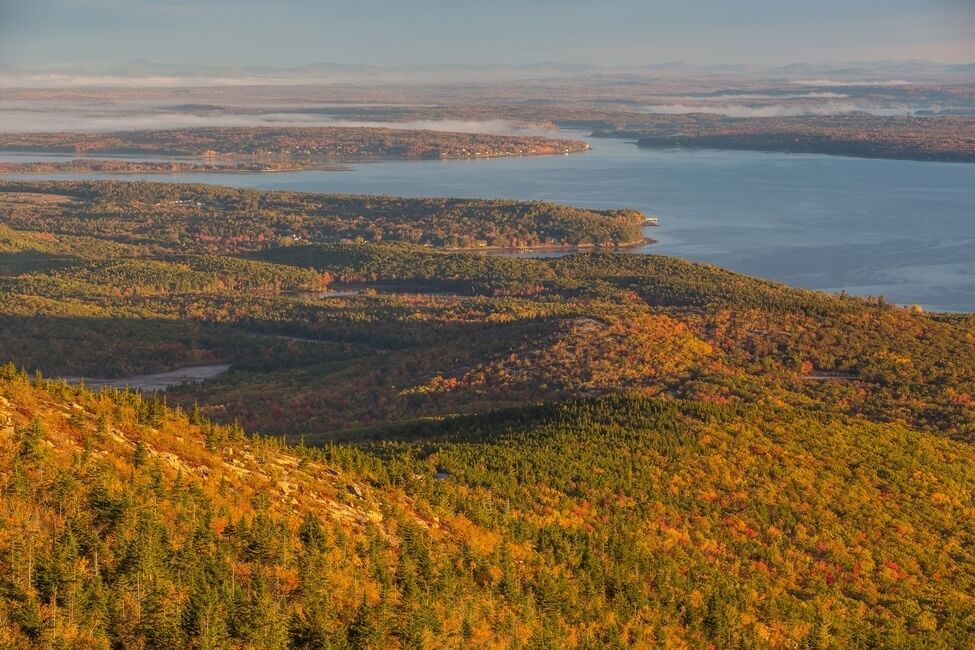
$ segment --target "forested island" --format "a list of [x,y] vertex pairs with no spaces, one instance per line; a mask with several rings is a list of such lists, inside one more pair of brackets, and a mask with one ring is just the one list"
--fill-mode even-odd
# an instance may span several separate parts
[[345,168],[334,163],[311,164],[285,160],[202,162],[167,160],[134,160],[103,158],[77,158],[70,160],[58,160],[19,162],[10,162],[0,161],[0,175],[56,174],[69,173],[144,174],[220,173],[225,172],[260,173],[283,171],[318,170],[344,170]]
[[[179,171],[212,171],[216,168],[232,171],[249,170],[247,166],[260,170],[316,168],[326,162],[356,162],[393,159],[440,159],[565,154],[586,151],[590,147],[583,141],[539,137],[362,127],[226,127],[98,133],[75,133],[71,132],[0,134],[0,151],[55,153],[66,153],[78,156],[101,155],[203,157],[207,161],[176,161],[188,167]],[[100,171],[95,167],[106,163],[88,158],[71,162],[75,167],[84,164],[91,166],[86,171]],[[129,171],[142,171],[129,161]],[[150,171],[152,163],[141,163]]]
[[803,153],[908,160],[956,162],[975,162],[975,118],[967,117],[924,118],[904,117],[845,116],[821,117],[726,119],[704,119],[691,123],[685,122],[645,130],[641,129],[601,133],[605,135],[636,137],[638,146],[649,148],[667,148],[678,147]]
[[[974,643],[975,525],[975,317],[932,313],[869,299],[802,290],[668,257],[597,250],[554,259],[495,257],[448,249],[478,242],[614,245],[636,235],[643,216],[628,210],[588,210],[544,203],[298,194],[188,185],[44,182],[0,184],[0,358],[11,362],[0,368],[0,487],[5,495],[0,536],[0,643],[15,647],[467,647],[966,647]],[[118,378],[229,363],[229,372],[159,394],[69,384],[56,377]]]

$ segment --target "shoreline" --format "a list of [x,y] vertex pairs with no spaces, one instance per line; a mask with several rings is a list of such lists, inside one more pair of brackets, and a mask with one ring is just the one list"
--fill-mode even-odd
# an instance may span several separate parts
[[[397,156],[383,157],[379,156],[342,159],[336,159],[334,163],[317,163],[278,168],[254,169],[215,166],[211,168],[194,167],[195,163],[191,162],[159,161],[161,165],[174,164],[186,164],[186,169],[118,169],[114,170],[90,168],[56,169],[56,166],[87,160],[83,158],[57,163],[30,162],[22,163],[0,161],[0,176],[41,176],[55,174],[155,175],[198,174],[263,174],[314,171],[341,172],[354,171],[350,165],[389,162],[429,162],[550,156],[565,156],[589,152],[591,147],[563,151],[539,152],[488,153],[483,154],[401,157]],[[149,161],[134,161],[124,158],[124,154],[107,152],[93,160],[111,162],[119,161],[135,166]],[[0,151],[0,158],[6,153],[34,153],[42,155],[68,155],[64,152],[37,150],[19,150],[15,151]],[[31,169],[32,166],[46,164],[55,168],[43,169]],[[202,160],[210,160],[214,158],[200,155],[191,157]],[[9,169],[19,165],[23,169]]]
[[[640,149],[662,151],[673,150],[733,152],[770,153],[790,155],[825,156],[871,160],[881,160],[917,162],[961,164],[975,164],[975,154],[962,154],[953,156],[949,154],[887,154],[880,152],[844,152],[840,150],[816,149],[812,147],[791,149],[784,147],[766,146],[725,146],[711,142],[701,143],[685,140],[678,142],[659,142],[647,143],[641,139],[632,142]],[[620,139],[632,140],[628,137],[620,136]],[[602,137],[615,137],[613,136],[598,136]]]
[[540,252],[564,252],[568,253],[579,252],[609,252],[626,250],[654,244],[659,241],[648,237],[644,237],[638,240],[610,245],[592,244],[565,245],[551,244],[534,246],[516,247],[489,246],[481,247],[446,247],[442,248],[428,247],[432,250],[437,250],[450,253],[476,253],[480,252],[503,253],[508,252],[517,253]]

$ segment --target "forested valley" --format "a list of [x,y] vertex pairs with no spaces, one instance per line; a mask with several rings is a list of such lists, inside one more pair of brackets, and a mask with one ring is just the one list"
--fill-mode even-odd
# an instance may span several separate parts
[[[905,647],[967,647],[975,643],[975,317],[797,289],[678,259],[615,250],[642,238],[643,214],[627,209],[588,210],[547,203],[277,193],[188,185],[48,182],[0,184],[0,360],[0,523],[0,645],[10,647],[274,648],[385,647]],[[120,378],[218,362],[231,365],[226,374],[158,394],[70,384],[59,377]],[[565,257],[533,259],[480,254],[478,248],[562,247]]]

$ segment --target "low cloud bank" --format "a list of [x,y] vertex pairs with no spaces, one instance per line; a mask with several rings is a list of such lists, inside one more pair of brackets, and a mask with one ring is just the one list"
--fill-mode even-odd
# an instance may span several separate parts
[[58,108],[48,107],[33,109],[21,107],[0,107],[0,132],[37,132],[82,131],[92,132],[167,129],[223,126],[228,127],[290,126],[325,127],[367,127],[473,133],[483,133],[495,135],[552,136],[553,129],[506,120],[469,121],[465,120],[420,120],[401,122],[335,119],[328,116],[297,113],[236,114],[219,112],[197,113],[163,111],[150,108],[135,111],[130,107],[116,111],[96,111],[84,106]]
[[869,81],[845,81],[826,79],[818,79],[814,80],[795,80],[790,83],[796,85],[820,87],[887,87],[911,85],[911,82],[903,80]]
[[699,94],[681,95],[659,95],[654,98],[661,101],[665,100],[676,103],[683,102],[692,102],[713,103],[735,101],[776,101],[810,99],[839,99],[850,98],[849,94],[826,91],[786,94],[756,93]]
[[270,77],[248,77],[146,76],[95,75],[83,75],[51,73],[49,74],[28,74],[0,75],[0,88],[82,88],[93,87],[116,88],[168,88],[209,86],[241,86],[299,84],[303,83],[301,79],[278,79]]
[[831,102],[821,105],[811,106],[779,104],[767,105],[727,104],[680,104],[653,105],[641,107],[641,112],[664,115],[679,115],[696,113],[720,115],[743,118],[758,117],[790,117],[835,115],[856,112],[866,112],[878,115],[888,115],[911,114],[911,110],[905,107],[896,109],[883,109],[865,106],[852,102]]
[[705,96],[689,97],[690,99],[742,100],[781,100],[804,99],[831,99],[846,98],[850,96],[844,93],[826,92],[805,92],[807,93],[787,94],[781,94],[777,95],[773,94],[726,94]]

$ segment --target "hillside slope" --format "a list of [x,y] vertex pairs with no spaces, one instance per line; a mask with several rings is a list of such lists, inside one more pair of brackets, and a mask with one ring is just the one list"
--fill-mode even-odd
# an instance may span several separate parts
[[[284,449],[272,440],[246,440],[239,428],[214,426],[135,393],[107,392],[96,395],[64,384],[30,381],[6,366],[0,380],[0,488],[3,492],[0,573],[0,647],[23,647],[225,647],[346,646],[394,634],[406,645],[434,630],[443,641],[458,637],[461,625],[478,600],[476,585],[457,568],[468,529],[477,530],[457,517],[450,527],[416,506],[397,489],[375,489],[370,472],[341,469],[316,454]],[[484,618],[492,622],[504,612],[486,612]],[[438,611],[420,614],[436,602]]]
[[384,431],[387,442],[362,447],[286,448],[274,441],[245,439],[238,428],[215,426],[129,392],[92,393],[57,382],[32,381],[6,366],[0,379],[0,487],[4,494],[0,532],[0,644],[12,647],[512,647],[969,647],[975,640],[975,508],[975,452],[971,446],[893,425],[793,409],[610,397],[400,426]]

